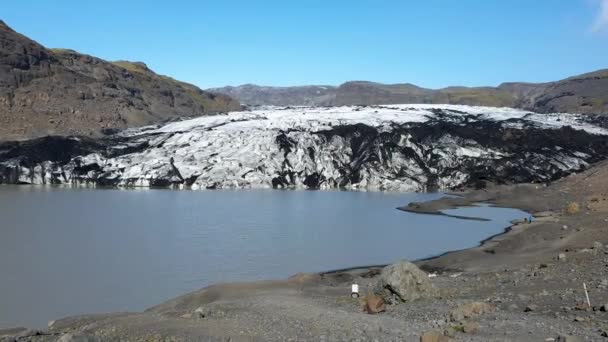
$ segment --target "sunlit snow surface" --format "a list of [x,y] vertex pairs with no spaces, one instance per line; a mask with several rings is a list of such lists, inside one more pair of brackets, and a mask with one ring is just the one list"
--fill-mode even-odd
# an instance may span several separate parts
[[[137,152],[106,159],[98,153],[76,158],[71,165],[63,165],[59,182],[74,184],[97,184],[100,180],[120,186],[140,186],[169,185],[194,188],[270,188],[274,187],[370,189],[375,190],[426,191],[430,179],[438,178],[433,184],[440,189],[452,188],[466,182],[469,175],[458,166],[473,159],[482,162],[498,160],[507,156],[503,151],[482,146],[477,142],[446,134],[427,145],[412,142],[407,132],[394,139],[397,148],[412,151],[407,153],[387,153],[382,142],[371,142],[381,146],[369,146],[363,157],[353,150],[352,137],[319,134],[339,127],[363,124],[374,128],[380,132],[391,132],[396,125],[442,120],[456,122],[466,117],[467,122],[482,121],[500,122],[503,127],[522,129],[533,127],[545,129],[556,129],[566,125],[597,135],[607,135],[607,130],[584,121],[584,117],[570,114],[539,114],[509,108],[478,107],[459,105],[439,105],[406,104],[379,106],[307,107],[261,107],[254,110],[202,117],[169,123],[162,126],[151,126],[125,130],[117,136],[126,138],[126,144],[114,146],[116,150],[143,143],[149,146]],[[589,156],[583,152],[563,152],[558,145],[548,156],[530,155],[531,160],[542,158],[544,163],[564,172],[575,171],[587,166],[586,160]],[[57,173],[57,165],[40,165],[41,170],[22,171],[23,182],[45,183]],[[95,165],[101,170],[76,175],[74,165]],[[281,145],[280,138],[288,143]]]
[[226,115],[212,116],[205,116],[193,119],[171,123],[157,129],[149,130],[152,125],[143,130],[139,128],[127,130],[123,134],[127,136],[153,132],[158,133],[181,132],[193,130],[205,130],[211,128],[222,130],[263,129],[282,130],[293,129],[315,131],[333,128],[331,126],[360,123],[376,127],[388,126],[393,123],[424,122],[436,117],[432,109],[442,109],[453,115],[473,115],[482,120],[505,121],[509,119],[524,119],[543,128],[557,128],[568,125],[576,129],[582,129],[595,134],[608,134],[608,130],[603,129],[593,125],[584,123],[581,115],[560,113],[548,114],[541,114],[510,108],[504,108],[456,105],[420,104],[403,104],[401,105],[322,107],[261,107],[255,110],[243,112],[233,112]]

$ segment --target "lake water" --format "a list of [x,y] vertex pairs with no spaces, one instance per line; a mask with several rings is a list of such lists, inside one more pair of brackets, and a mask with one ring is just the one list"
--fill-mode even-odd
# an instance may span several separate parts
[[490,218],[490,222],[462,220],[441,216],[411,214],[394,209],[411,201],[431,200],[442,195],[434,194],[322,191],[203,191],[70,189],[23,186],[0,186],[0,327],[22,326],[43,327],[50,320],[74,314],[141,310],[176,296],[219,282],[284,278],[299,272],[316,272],[355,266],[391,263],[402,258],[415,259],[476,245],[481,240],[502,231],[512,219],[526,216],[519,210],[484,207],[457,209],[449,213]]

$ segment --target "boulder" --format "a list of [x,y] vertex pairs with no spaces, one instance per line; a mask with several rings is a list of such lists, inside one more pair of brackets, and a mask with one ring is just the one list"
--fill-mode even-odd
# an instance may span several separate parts
[[429,279],[428,275],[412,263],[405,261],[401,261],[397,263],[386,267],[382,270],[376,290],[377,293],[383,297],[386,302],[391,303],[396,303],[409,301],[421,298],[426,298],[436,296],[438,292]]
[[193,313],[192,317],[197,319],[201,319],[209,316],[209,312],[203,307],[198,307]]
[[420,342],[450,342],[450,337],[446,336],[439,332],[433,331],[429,331],[424,333],[420,336]]
[[365,302],[365,311],[369,314],[376,314],[382,312],[386,310],[386,306],[384,301],[381,296],[373,295],[374,294],[367,296]]
[[450,316],[450,320],[454,322],[462,321],[462,320],[487,313],[494,312],[496,308],[494,305],[488,303],[482,302],[473,302],[461,306],[451,311]]

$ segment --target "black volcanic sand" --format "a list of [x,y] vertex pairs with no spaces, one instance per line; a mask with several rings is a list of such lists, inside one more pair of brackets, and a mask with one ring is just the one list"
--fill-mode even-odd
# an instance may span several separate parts
[[[429,202],[407,205],[401,209],[420,213],[437,214],[446,209],[483,202],[498,206],[519,208],[535,215],[532,223],[517,222],[503,234],[490,238],[475,248],[447,253],[436,258],[418,261],[418,265],[428,272],[437,272],[431,280],[441,293],[440,297],[390,306],[382,314],[368,315],[362,311],[359,300],[349,298],[350,284],[358,283],[365,294],[377,281],[381,266],[375,266],[317,274],[299,274],[286,280],[215,285],[168,301],[142,312],[79,316],[57,320],[44,331],[18,330],[0,332],[6,340],[14,340],[21,333],[20,341],[74,341],[73,337],[86,337],[92,341],[419,341],[422,333],[431,330],[445,332],[455,341],[549,341],[561,334],[579,336],[581,341],[608,341],[608,313],[600,309],[608,301],[608,163],[601,163],[585,172],[562,179],[548,186],[532,184],[491,187]],[[476,332],[463,332],[458,324],[449,320],[449,311],[472,301],[488,302],[496,307],[496,311],[469,318],[468,322],[479,324]],[[587,286],[592,308],[586,309],[583,282]],[[381,239],[369,242],[369,249],[382,248]],[[565,210],[572,203],[578,203],[579,211],[569,213]],[[200,307],[204,318],[194,313]]]

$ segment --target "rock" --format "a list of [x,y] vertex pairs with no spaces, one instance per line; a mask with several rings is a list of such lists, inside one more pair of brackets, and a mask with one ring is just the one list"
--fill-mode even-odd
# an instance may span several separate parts
[[474,322],[468,322],[463,325],[463,332],[465,333],[472,334],[476,333],[479,329],[479,324]]
[[377,292],[389,303],[395,303],[409,301],[421,298],[426,298],[436,296],[438,292],[429,279],[427,274],[411,263],[406,261],[401,261],[397,263],[386,267],[382,270],[378,284]]
[[368,314],[375,314],[386,311],[386,306],[384,301],[381,296],[374,295],[370,295],[366,297],[365,302],[365,309]]
[[433,331],[429,331],[424,333],[420,336],[420,342],[446,342],[450,341],[450,338],[439,332]]
[[557,257],[557,260],[561,261],[565,261],[566,259],[566,254],[564,253],[559,253]]
[[573,336],[567,335],[559,335],[555,340],[555,342],[583,342],[583,340],[581,338]]
[[568,226],[567,225],[563,225],[562,228],[562,230],[567,230],[568,228]]
[[76,332],[72,333],[67,333],[61,336],[57,341],[58,342],[96,342],[97,340],[95,337],[87,334]]
[[578,203],[574,202],[572,202],[568,204],[565,210],[567,213],[572,215],[577,213],[580,211],[580,207]]
[[508,309],[514,311],[519,310],[519,306],[516,304],[510,304],[508,307]]
[[604,246],[601,242],[595,241],[593,244],[592,248],[598,250],[603,249],[603,245]]
[[608,302],[607,304],[603,304],[600,308],[600,311],[604,312],[608,312]]
[[586,302],[580,302],[576,304],[575,309],[575,310],[580,311],[590,311],[591,309]]
[[193,317],[193,314],[191,313],[187,313],[180,316],[180,318],[182,318],[189,319]]
[[201,319],[206,317],[208,316],[208,312],[206,311],[204,307],[198,307],[193,313],[193,318]]
[[538,310],[538,306],[533,304],[529,304],[529,306],[528,304],[524,310],[524,312],[531,312],[536,311]]
[[484,302],[473,302],[461,306],[451,311],[450,316],[450,321],[456,322],[479,315],[480,315],[496,311],[495,310],[495,306]]
[[587,320],[584,317],[576,316],[574,319],[575,322],[584,322]]

